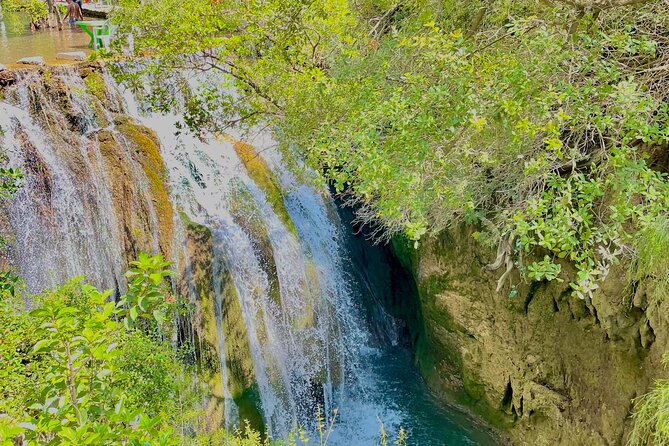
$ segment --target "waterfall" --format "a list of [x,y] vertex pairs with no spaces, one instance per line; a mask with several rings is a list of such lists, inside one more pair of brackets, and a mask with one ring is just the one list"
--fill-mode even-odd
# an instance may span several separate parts
[[[327,421],[336,414],[335,426],[328,445],[376,445],[380,419],[391,432],[403,423],[424,424],[419,408],[414,418],[405,406],[423,391],[407,360],[399,378],[389,381],[381,376],[397,360],[380,346],[361,303],[364,284],[359,283],[347,246],[347,239],[334,202],[327,191],[300,181],[290,172],[267,132],[234,133],[203,138],[182,129],[180,113],[162,114],[150,113],[144,103],[119,86],[99,65],[76,67],[52,67],[45,71],[20,71],[0,86],[0,154],[9,165],[21,168],[27,177],[21,190],[0,209],[0,229],[9,244],[0,256],[0,264],[14,266],[32,294],[82,275],[95,286],[123,293],[126,287],[124,271],[139,252],[161,253],[174,264],[173,290],[189,301],[188,317],[179,319],[175,340],[184,339],[195,346],[211,396],[204,405],[211,428],[236,426],[243,420],[251,420],[274,438],[284,437],[299,424],[314,436],[317,412]],[[394,320],[379,309],[382,320],[375,328],[393,339],[397,336]],[[443,413],[430,428],[449,432],[454,424]],[[430,430],[420,444],[443,444],[439,438],[432,442]],[[454,444],[471,443],[466,436],[457,436]],[[418,401],[434,413],[434,406]]]
[[[294,234],[277,214],[266,194],[249,175],[233,147],[235,138],[202,140],[183,132],[175,136],[176,123],[181,117],[138,113],[134,117],[155,131],[160,139],[174,201],[187,214],[189,219],[209,228],[214,236],[214,257],[231,272],[247,330],[263,414],[270,434],[282,437],[297,423],[308,423],[315,419],[318,406],[327,418],[337,409],[342,418],[346,415],[344,407],[354,397],[358,402],[371,401],[361,358],[370,347],[370,341],[345,268],[347,261],[334,203],[326,193],[298,183],[287,171],[266,135],[255,135],[256,147],[280,181],[283,191],[283,201],[294,228]],[[278,280],[280,303],[272,296],[271,281],[252,232],[233,215],[234,200],[246,193],[250,201],[245,208],[257,225],[266,229]],[[378,427],[375,408],[367,407],[368,421],[375,427],[349,433],[359,441],[374,441]],[[125,94],[131,110],[140,110],[131,95]],[[234,407],[228,390],[226,394],[226,414]],[[225,349],[221,348],[221,362],[225,363]],[[223,373],[224,387],[228,388],[228,378]],[[221,332],[221,315],[217,315],[217,323]],[[217,309],[221,304],[218,294]]]
[[[105,170],[101,166],[100,146],[84,135],[91,129],[90,113],[71,94],[67,99],[80,108],[73,109],[74,117],[80,120],[82,134],[66,131],[61,122],[46,120],[42,126],[28,111],[32,109],[36,113],[65,119],[60,111],[52,108],[50,102],[32,102],[36,95],[45,95],[39,76],[29,73],[18,84],[10,97],[12,103],[0,102],[0,127],[3,131],[2,144],[9,165],[22,168],[26,175],[26,182],[11,202],[7,217],[11,225],[10,255],[31,292],[54,286],[69,278],[85,274],[97,286],[110,289],[122,288],[125,281],[123,277],[124,261],[116,222],[112,210],[112,201]],[[59,80],[70,83],[70,91],[83,90],[82,80],[66,73]],[[64,138],[56,137],[60,133]]]

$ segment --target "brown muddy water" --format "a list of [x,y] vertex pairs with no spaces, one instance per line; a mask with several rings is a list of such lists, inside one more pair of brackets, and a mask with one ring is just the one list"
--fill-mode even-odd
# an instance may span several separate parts
[[47,63],[55,63],[57,52],[79,51],[90,52],[88,45],[90,40],[87,34],[78,26],[64,23],[62,32],[55,28],[34,31],[30,30],[28,15],[17,13],[3,13],[0,9],[0,64],[7,65],[13,64],[18,60],[25,57],[42,56]]

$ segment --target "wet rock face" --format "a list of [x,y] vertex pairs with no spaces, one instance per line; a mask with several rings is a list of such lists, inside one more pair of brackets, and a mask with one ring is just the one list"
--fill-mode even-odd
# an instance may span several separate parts
[[[206,417],[208,428],[213,431],[224,423],[225,397],[220,359],[222,354],[219,338],[219,329],[225,341],[225,364],[231,396],[238,408],[240,419],[248,419],[254,428],[262,430],[263,426],[262,416],[258,407],[257,389],[254,370],[246,328],[238,298],[229,272],[224,266],[213,264],[218,260],[214,252],[212,232],[205,227],[189,221],[185,221],[187,237],[187,250],[190,260],[190,272],[180,271],[177,287],[182,295],[188,295],[188,288],[194,289],[196,298],[194,315],[190,321],[197,335],[198,341],[196,342],[198,361],[207,375],[210,392],[206,406]],[[213,280],[215,271],[221,271],[220,281]],[[216,308],[217,304],[216,293],[220,295],[220,308]],[[217,321],[217,313],[221,316],[220,325]],[[219,283],[220,289],[215,288],[214,283]]]
[[[169,195],[164,173],[165,167],[160,154],[160,143],[154,132],[148,128],[135,122],[123,115],[118,115],[114,120],[116,130],[120,135],[133,161],[141,167],[146,179],[143,185],[147,188],[145,192],[150,199],[151,211],[156,217],[156,222],[160,232],[159,243],[161,252],[165,254],[167,258],[171,258],[171,243],[173,239],[173,210]],[[137,182],[132,182],[126,186],[132,190],[138,186]]]
[[[171,224],[164,228],[159,225],[166,217],[156,218],[155,203],[158,199],[166,197],[165,188],[150,189],[148,181],[138,182],[137,175],[142,165],[135,165],[135,157],[137,148],[120,133],[110,130],[101,130],[95,134],[103,164],[102,173],[109,179],[112,202],[121,234],[122,250],[129,260],[137,256],[139,252],[146,251],[151,252],[155,250],[154,244],[155,236],[159,233],[158,244],[165,255],[171,251]],[[168,206],[170,201],[165,201]]]
[[225,139],[232,144],[234,149],[244,166],[248,174],[254,181],[264,192],[268,201],[272,206],[277,215],[291,233],[296,236],[296,229],[285,207],[283,200],[283,193],[279,185],[271,172],[269,167],[253,146],[240,140],[237,140],[229,135],[224,135]]
[[261,259],[261,265],[268,278],[268,282],[269,294],[276,305],[281,307],[281,295],[277,269],[274,257],[274,254],[267,227],[263,221],[259,210],[253,198],[248,190],[241,181],[237,181],[232,189],[229,197],[231,213],[235,222],[240,226],[249,237],[252,242],[254,249]]
[[499,295],[494,291],[499,273],[484,272],[482,267],[494,258],[494,253],[473,241],[469,230],[462,229],[425,242],[419,251],[413,251],[396,241],[395,249],[413,269],[418,284],[423,322],[416,349],[416,360],[428,383],[445,397],[466,405],[508,434],[515,445],[623,445],[629,426],[631,399],[646,392],[653,379],[664,372],[659,360],[669,344],[665,303],[647,308],[647,298],[641,284],[631,289],[624,280],[623,270],[613,271],[591,300],[583,301],[571,296],[567,283],[547,283],[521,284],[517,275],[512,281],[517,284],[518,296],[509,298],[509,285]]
[[[15,71],[3,69],[5,70],[0,70],[0,88],[8,86],[12,84],[16,81],[16,75]],[[2,97],[1,94],[0,97]]]
[[41,67],[0,72],[0,96],[8,105],[9,117],[4,122],[7,146],[2,148],[10,161],[25,172],[25,183],[6,211],[15,229],[15,241],[10,263],[23,274],[28,284],[36,291],[54,282],[85,273],[96,286],[122,292],[125,285],[123,272],[140,251],[155,253],[162,252],[168,259],[171,252],[173,213],[163,177],[164,168],[157,140],[151,132],[121,113],[115,100],[89,92],[84,78],[94,74],[103,81],[101,66],[89,63],[71,67]]

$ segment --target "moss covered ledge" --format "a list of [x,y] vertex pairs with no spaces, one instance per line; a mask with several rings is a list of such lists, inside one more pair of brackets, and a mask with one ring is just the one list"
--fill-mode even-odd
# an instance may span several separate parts
[[230,143],[246,169],[249,176],[264,192],[268,201],[276,214],[291,234],[297,236],[296,228],[284,204],[284,196],[280,186],[270,168],[253,146],[241,140],[238,140],[228,134],[224,134],[223,139]]

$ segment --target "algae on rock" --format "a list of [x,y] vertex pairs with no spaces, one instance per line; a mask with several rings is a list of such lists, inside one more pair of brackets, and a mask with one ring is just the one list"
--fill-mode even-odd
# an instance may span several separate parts
[[173,211],[165,179],[165,167],[160,152],[160,144],[158,138],[152,130],[135,122],[123,115],[118,115],[115,119],[115,128],[123,137],[126,142],[130,145],[131,155],[136,162],[141,166],[148,181],[148,193],[151,199],[157,222],[161,235],[159,241],[161,250],[169,259],[171,252],[170,240],[172,240],[173,228]]
[[234,139],[231,135],[225,133],[224,138],[231,143],[235,151],[245,167],[250,177],[263,191],[266,195],[267,200],[270,204],[279,218],[293,235],[297,235],[295,226],[285,206],[283,199],[283,193],[270,168],[254,147],[243,141]]
[[[590,301],[582,301],[571,296],[568,286],[557,282],[523,283],[517,275],[513,278],[519,297],[509,298],[509,287],[499,294],[495,292],[497,276],[482,269],[495,256],[493,251],[473,242],[470,228],[462,227],[423,242],[417,251],[395,239],[394,250],[413,271],[418,287],[423,321],[416,348],[416,362],[429,385],[447,398],[469,407],[520,445],[606,445],[623,443],[629,428],[628,416],[632,398],[643,393],[659,369],[660,358],[667,345],[667,319],[650,309],[635,307],[617,273],[613,271]],[[647,340],[656,337],[661,326],[662,346]]]
[[[228,270],[221,264],[215,266],[213,262],[222,262],[214,254],[213,236],[209,229],[191,221],[186,221],[187,246],[190,262],[190,277],[182,276],[184,280],[191,280],[190,286],[195,290],[196,309],[193,323],[199,338],[198,347],[200,359],[212,394],[207,404],[207,418],[210,429],[214,430],[223,425],[225,400],[223,377],[219,358],[221,357],[219,337],[223,336],[229,389],[232,397],[239,410],[240,420],[248,420],[255,429],[262,429],[263,423],[258,404],[255,375],[246,328],[238,298]],[[214,273],[215,269],[223,272],[218,279],[221,289],[214,289]],[[221,309],[215,308],[217,300],[214,293],[220,294]],[[182,283],[178,287],[186,291],[190,284]],[[217,314],[221,315],[221,327],[217,324]]]

